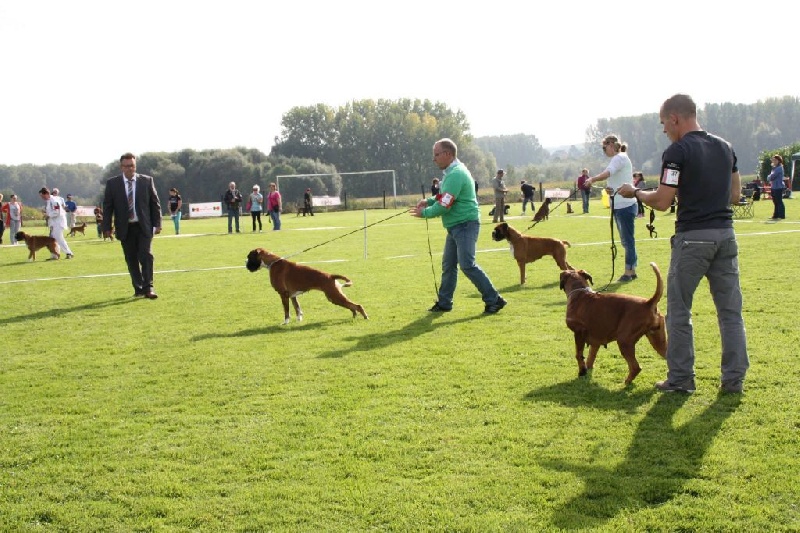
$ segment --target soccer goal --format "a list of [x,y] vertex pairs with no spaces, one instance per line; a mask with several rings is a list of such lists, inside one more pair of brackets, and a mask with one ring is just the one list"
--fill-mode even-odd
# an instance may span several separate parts
[[[341,191],[337,191],[338,196],[320,195],[318,191],[313,191],[312,201],[314,206],[336,206],[341,205],[344,197],[344,203],[347,208],[348,198],[372,198],[385,197],[387,180],[391,177],[391,194],[394,208],[397,208],[396,174],[394,170],[384,170],[314,174],[303,174],[279,175],[275,177],[278,190],[281,190],[280,179],[287,180],[294,178],[321,178],[319,179],[341,177]],[[384,175],[386,180],[379,180],[369,179],[370,177]]]

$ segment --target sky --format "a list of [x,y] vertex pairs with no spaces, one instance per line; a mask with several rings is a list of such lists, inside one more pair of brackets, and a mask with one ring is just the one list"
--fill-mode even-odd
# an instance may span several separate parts
[[498,0],[487,2],[373,1],[141,0],[132,3],[109,0],[0,0],[0,165],[115,162],[122,153],[248,147],[268,153],[281,131],[280,118],[293,107],[326,104],[335,108],[359,99],[428,99],[465,112],[473,136],[533,134],[544,147],[583,143],[586,129],[599,119],[655,113],[666,97],[678,92],[689,93],[698,104],[731,102],[749,104],[769,98],[800,95],[800,74],[788,66],[793,57],[787,4],[774,0],[734,4],[721,0],[612,2],[603,1],[537,2]]

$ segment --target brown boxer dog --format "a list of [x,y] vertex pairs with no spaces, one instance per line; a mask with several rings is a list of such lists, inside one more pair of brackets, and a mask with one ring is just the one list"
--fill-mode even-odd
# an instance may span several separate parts
[[[566,270],[560,273],[560,288],[567,294],[566,324],[574,334],[579,376],[584,376],[592,368],[600,346],[616,341],[622,355],[628,365],[629,371],[625,381],[626,386],[642,371],[635,356],[635,344],[645,335],[656,352],[665,358],[667,346],[667,337],[664,317],[658,310],[657,306],[663,294],[663,282],[661,274],[656,264],[650,263],[657,279],[655,294],[649,299],[631,295],[594,292],[589,286],[592,282],[592,276],[584,270]],[[587,344],[590,348],[588,358],[584,363],[584,349]]]
[[526,264],[533,262],[546,255],[551,255],[561,270],[573,270],[566,259],[567,253],[566,248],[570,246],[569,242],[551,238],[526,236],[505,223],[499,223],[492,232],[492,240],[497,241],[508,240],[512,254],[517,261],[520,271],[520,284],[524,284],[526,280]]
[[81,226],[74,226],[70,229],[69,236],[75,236],[78,232],[85,236],[86,223],[84,221]]
[[36,235],[30,235],[22,231],[20,231],[15,234],[15,239],[18,241],[25,241],[25,242],[29,251],[28,261],[35,261],[36,253],[39,249],[46,248],[50,251],[54,259],[60,259],[60,247],[54,238],[48,236]]
[[326,273],[308,266],[297,264],[282,258],[262,248],[257,248],[248,253],[246,267],[250,272],[256,272],[263,266],[269,270],[271,285],[279,294],[282,300],[285,318],[283,325],[288,324],[290,320],[289,301],[293,304],[298,321],[302,320],[303,314],[297,299],[300,294],[315,289],[324,292],[329,301],[335,304],[351,310],[354,318],[358,311],[365,319],[369,319],[362,306],[351,301],[345,296],[341,290],[338,280],[344,281],[343,286],[349,286],[353,284],[346,276]]

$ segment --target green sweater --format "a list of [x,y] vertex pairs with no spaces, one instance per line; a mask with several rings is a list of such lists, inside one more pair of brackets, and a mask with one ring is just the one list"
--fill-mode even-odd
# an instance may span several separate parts
[[[444,171],[444,176],[440,185],[440,194],[435,197],[428,197],[427,202],[428,206],[420,212],[424,218],[442,217],[443,227],[448,228],[464,222],[480,219],[479,206],[476,197],[474,180],[466,166],[457,159]],[[449,203],[449,207],[442,205]],[[452,202],[447,201],[452,197]]]

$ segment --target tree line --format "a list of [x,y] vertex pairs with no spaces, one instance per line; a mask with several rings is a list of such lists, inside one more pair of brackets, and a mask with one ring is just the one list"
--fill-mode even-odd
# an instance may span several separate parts
[[[137,171],[154,176],[162,199],[167,197],[169,188],[178,187],[185,203],[218,201],[232,180],[246,193],[256,183],[263,189],[282,175],[309,174],[305,177],[280,180],[280,188],[286,202],[300,202],[304,190],[310,187],[315,195],[370,197],[393,192],[389,175],[343,176],[337,174],[387,169],[395,171],[397,194],[415,194],[428,187],[432,178],[441,174],[432,162],[432,143],[447,136],[459,145],[459,158],[466,163],[481,186],[486,186],[498,167],[505,168],[510,185],[523,178],[535,182],[574,180],[584,167],[598,173],[608,162],[599,149],[601,138],[612,132],[629,144],[629,154],[636,169],[653,176],[660,171],[660,156],[668,144],[656,112],[638,116],[601,119],[586,128],[585,142],[550,152],[543,147],[535,135],[519,134],[473,138],[466,115],[440,102],[416,99],[358,100],[336,108],[322,104],[291,108],[281,119],[281,132],[268,155],[251,148],[138,153]],[[764,173],[764,155],[796,144],[800,138],[800,98],[787,96],[748,104],[707,104],[698,111],[702,127],[733,142],[742,175]],[[117,159],[103,167],[93,164],[28,165],[10,166],[0,165],[0,191],[8,197],[13,191],[28,205],[38,203],[38,188],[57,186],[63,195],[70,193],[84,205],[101,202],[105,180],[120,172]]]

